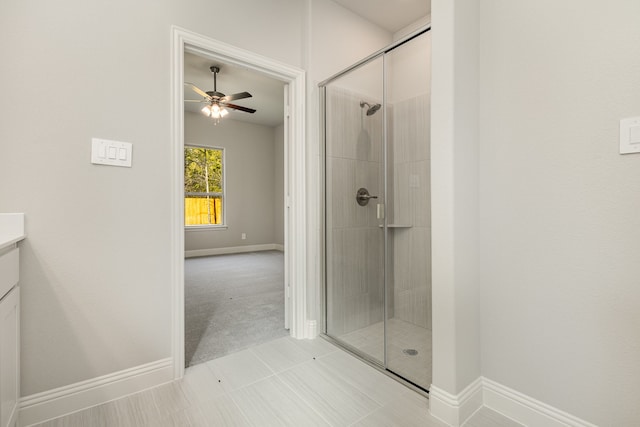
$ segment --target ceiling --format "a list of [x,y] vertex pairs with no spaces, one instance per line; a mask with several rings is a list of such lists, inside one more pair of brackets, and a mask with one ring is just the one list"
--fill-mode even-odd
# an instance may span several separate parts
[[[220,69],[217,78],[217,90],[228,95],[245,91],[251,93],[252,97],[235,101],[231,103],[241,106],[256,109],[254,114],[229,109],[229,115],[220,120],[235,120],[273,127],[282,124],[284,119],[284,82],[263,75],[255,71],[240,67],[201,57],[191,53],[185,52],[184,61],[184,81],[195,84],[199,88],[206,92],[214,89],[214,79],[210,67],[216,64]],[[208,103],[199,103],[185,102],[185,110],[201,114],[200,110]],[[202,100],[201,96],[194,92],[189,86],[185,85],[184,96],[186,100]]]
[[430,13],[431,9],[431,0],[426,0],[333,0],[339,4],[380,27],[394,33]]

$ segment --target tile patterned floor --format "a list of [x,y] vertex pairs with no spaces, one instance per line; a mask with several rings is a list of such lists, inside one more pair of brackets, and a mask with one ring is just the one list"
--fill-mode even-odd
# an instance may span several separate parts
[[[39,427],[99,427],[232,426],[398,426],[445,427],[442,422],[432,417],[428,411],[428,401],[380,372],[322,339],[298,340],[286,337],[188,368],[183,380],[170,383],[111,402],[43,423]],[[488,415],[468,427],[519,426],[490,411]]]
[[[392,371],[417,384],[426,389],[430,388],[432,377],[432,339],[430,330],[412,324],[398,319],[393,318],[388,321],[387,330],[388,354],[388,368]],[[382,321],[369,326],[338,337],[342,341],[380,361],[384,361],[384,325]],[[418,351],[417,355],[409,355],[404,352],[405,349],[413,349]]]

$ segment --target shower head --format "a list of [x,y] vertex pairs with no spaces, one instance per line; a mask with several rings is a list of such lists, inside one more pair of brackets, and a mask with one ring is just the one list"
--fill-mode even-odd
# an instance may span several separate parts
[[364,101],[360,101],[360,107],[363,108],[365,106],[369,107],[368,108],[365,115],[370,116],[374,114],[381,108],[381,104],[376,104],[372,105]]

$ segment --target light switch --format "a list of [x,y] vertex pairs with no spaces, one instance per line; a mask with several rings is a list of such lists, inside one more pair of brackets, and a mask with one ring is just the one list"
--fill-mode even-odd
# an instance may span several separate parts
[[127,142],[116,141],[93,138],[92,141],[92,153],[91,162],[94,164],[128,167],[132,167],[132,144]]
[[629,128],[629,140],[630,144],[640,144],[640,126],[633,126]]
[[636,153],[640,153],[640,117],[634,117],[620,120],[620,154]]

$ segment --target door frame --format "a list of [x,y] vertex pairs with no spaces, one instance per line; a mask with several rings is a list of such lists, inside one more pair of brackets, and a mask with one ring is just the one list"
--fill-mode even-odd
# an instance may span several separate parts
[[170,138],[171,162],[171,317],[172,339],[171,348],[175,379],[180,379],[184,374],[185,353],[184,348],[184,165],[184,55],[185,51],[247,68],[284,82],[285,86],[285,118],[284,123],[285,181],[285,316],[292,338],[308,338],[306,331],[307,305],[306,281],[307,269],[307,243],[305,191],[306,182],[305,117],[305,71],[249,51],[206,37],[176,26],[172,26],[171,67],[171,134]]

